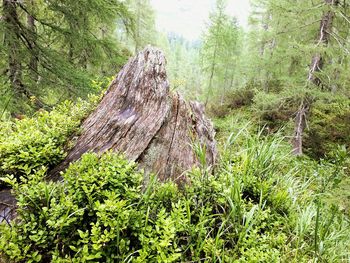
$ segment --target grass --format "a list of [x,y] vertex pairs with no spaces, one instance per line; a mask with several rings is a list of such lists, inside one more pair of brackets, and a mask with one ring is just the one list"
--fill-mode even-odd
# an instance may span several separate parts
[[339,147],[329,160],[315,161],[306,157],[293,157],[289,144],[281,134],[265,134],[265,130],[243,121],[249,114],[242,112],[242,115],[231,116],[218,120],[220,160],[212,175],[206,162],[205,149],[198,144],[193,145],[201,166],[188,172],[189,184],[179,187],[172,182],[160,183],[155,176],[151,176],[148,184],[144,185],[143,176],[132,163],[115,154],[107,153],[99,157],[91,153],[84,155],[81,160],[71,166],[64,175],[65,183],[44,182],[45,169],[30,174],[21,181],[9,177],[3,181],[12,185],[17,197],[19,206],[18,219],[10,226],[0,223],[0,256],[12,262],[208,262],[344,262],[350,261],[350,231],[348,213],[337,203],[348,205],[342,194],[347,188],[346,169],[349,161],[346,149]]

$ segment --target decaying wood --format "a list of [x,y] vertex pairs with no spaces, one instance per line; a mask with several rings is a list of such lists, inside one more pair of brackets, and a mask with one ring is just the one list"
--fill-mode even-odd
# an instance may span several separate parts
[[[306,126],[308,112],[311,105],[304,99],[301,104],[297,112],[295,120],[294,136],[292,141],[293,149],[293,153],[296,155],[301,155],[303,151],[302,141],[303,137],[304,130]],[[335,14],[333,10],[329,10],[323,14],[320,24],[319,34],[317,40],[317,46],[322,45],[328,45],[330,39],[330,35],[332,28],[334,18]],[[321,87],[322,83],[321,80],[316,76],[317,72],[321,71],[323,66],[323,59],[321,54],[317,52],[312,58],[309,70],[308,77],[308,82],[316,85]],[[325,0],[325,4],[335,6],[339,4],[339,0]]]
[[[109,150],[124,153],[127,158],[138,163],[147,173],[154,172],[162,180],[173,180],[178,182],[185,181],[184,171],[188,170],[199,162],[192,147],[194,143],[199,143],[206,152],[206,161],[208,165],[214,165],[217,153],[213,127],[211,123],[204,115],[204,110],[202,105],[196,102],[187,103],[179,94],[169,94],[169,87],[165,67],[166,61],[162,52],[154,48],[148,47],[127,63],[111,84],[97,108],[84,122],[82,126],[82,132],[75,146],[69,153],[66,159],[50,173],[49,179],[59,179],[59,172],[65,169],[72,162],[77,161],[84,152],[91,151],[101,153]],[[0,191],[0,222],[4,220],[11,220],[15,215],[15,198],[11,195],[9,190]]]
[[154,48],[148,47],[127,63],[112,83],[97,108],[84,122],[82,126],[83,131],[74,147],[69,153],[65,161],[52,172],[54,178],[72,162],[80,158],[83,153],[90,151],[101,153],[110,150],[123,153],[129,160],[136,161],[145,171],[156,173],[161,180],[184,180],[183,173],[198,163],[195,153],[192,147],[193,143],[200,142],[206,151],[207,164],[213,165],[216,157],[216,146],[214,138],[214,131],[211,123],[204,115],[203,107],[198,103],[192,102],[188,103],[178,94],[169,94],[169,85],[165,68],[166,61],[162,52]]
[[4,221],[8,222],[12,220],[15,217],[16,213],[16,200],[12,194],[11,193],[9,189],[5,190],[1,190],[0,193],[0,223]]

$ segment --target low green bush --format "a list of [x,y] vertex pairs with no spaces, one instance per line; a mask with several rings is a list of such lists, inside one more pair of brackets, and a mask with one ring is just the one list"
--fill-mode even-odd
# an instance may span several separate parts
[[17,177],[28,175],[42,166],[51,167],[58,163],[65,157],[66,143],[71,135],[78,131],[82,119],[92,110],[100,96],[91,96],[89,101],[85,101],[81,100],[74,104],[67,101],[61,104],[50,112],[44,111],[39,111],[32,117],[24,117],[21,120],[17,119],[4,121],[0,123],[0,175],[12,174]]
[[[142,184],[144,176],[136,170],[136,165],[113,153],[105,153],[100,159],[96,154],[89,153],[84,155],[80,161],[70,166],[63,176],[64,183],[43,182],[44,171],[31,175],[19,185],[14,178],[4,180],[12,185],[18,199],[18,219],[12,226],[1,225],[0,253],[17,262],[110,262],[123,261],[144,262],[160,262],[199,261],[204,259],[210,261],[238,259],[238,255],[244,254],[248,261],[251,256],[258,258],[261,253],[266,259],[279,258],[278,246],[286,242],[284,234],[277,241],[271,237],[260,237],[258,231],[269,231],[269,225],[276,219],[269,216],[271,212],[269,208],[264,209],[242,199],[236,200],[230,199],[240,197],[239,189],[230,188],[233,178],[224,173],[218,178],[213,177],[201,178],[201,170],[193,170],[191,177],[193,182],[182,189],[170,182],[162,184],[156,181],[154,177],[145,189]],[[239,247],[250,245],[255,252],[240,251]],[[240,212],[236,211],[235,205],[240,205]],[[227,201],[240,201],[234,204]]]
[[[220,159],[212,175],[205,162],[187,173],[189,184],[177,185],[172,182],[160,182],[152,175],[145,184],[143,173],[137,169],[136,164],[127,161],[119,155],[109,152],[100,156],[90,153],[83,155],[80,161],[72,164],[64,173],[62,182],[48,182],[44,180],[48,169],[62,160],[68,147],[67,140],[74,133],[78,134],[81,121],[93,108],[100,97],[92,97],[90,102],[64,103],[51,112],[38,112],[35,117],[2,122],[0,132],[0,182],[11,186],[18,202],[17,219],[8,224],[0,222],[0,261],[11,262],[284,262],[345,262],[350,260],[349,218],[338,204],[343,198],[336,194],[344,184],[349,162],[347,147],[339,147],[328,153],[326,160],[315,161],[306,157],[292,157],[289,143],[278,133],[271,134],[261,131],[256,135],[257,125],[252,113],[246,110],[236,110],[237,114],[216,120],[216,127],[220,144]],[[205,160],[200,148],[195,147],[199,160]],[[250,119],[252,124],[243,123],[243,119]]]
[[350,99],[340,99],[335,97],[327,100],[322,100],[318,101],[312,105],[308,126],[304,140],[304,144],[306,149],[306,153],[312,157],[317,159],[324,158],[335,148],[337,144],[349,145],[350,139]]
[[306,160],[303,165],[296,165],[299,161],[288,154],[289,148],[277,137],[252,136],[242,131],[239,136],[230,136],[224,148],[215,175],[209,175],[205,165],[188,172],[189,184],[179,186],[171,182],[160,183],[153,175],[145,186],[142,174],[136,166],[115,153],[108,152],[99,157],[91,152],[83,155],[81,160],[71,165],[63,175],[64,182],[44,182],[45,169],[32,173],[20,183],[13,177],[7,177],[4,181],[12,186],[18,201],[18,218],[9,225],[0,223],[0,257],[13,262],[284,262],[288,261],[309,262],[313,260],[321,262],[343,262],[350,258],[349,222],[335,206],[329,206],[326,201],[328,182],[336,182],[333,176],[325,176],[341,171],[340,164],[318,166]]
[[251,105],[253,103],[253,99],[255,94],[254,89],[242,88],[238,88],[240,89],[235,89],[225,92],[224,96],[219,96],[210,103],[208,111],[211,116],[219,118],[222,118],[228,115],[232,110],[241,108],[247,106]]

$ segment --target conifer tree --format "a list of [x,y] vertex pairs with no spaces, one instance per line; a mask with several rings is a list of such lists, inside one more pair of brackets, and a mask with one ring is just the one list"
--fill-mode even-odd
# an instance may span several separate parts
[[[52,0],[44,1],[36,0],[24,1],[2,0],[2,16],[0,33],[4,39],[4,45],[1,49],[2,58],[1,65],[6,73],[2,80],[7,84],[2,87],[2,92],[9,94],[13,105],[24,105],[33,102],[39,107],[53,103],[61,98],[74,95],[74,97],[81,96],[89,92],[89,82],[91,77],[103,74],[115,74],[115,68],[121,63],[120,58],[125,57],[122,53],[122,49],[114,36],[115,28],[118,20],[123,22],[126,27],[131,27],[132,17],[123,1],[98,0],[86,1]],[[17,109],[23,111],[24,107]]]
[[134,17],[134,31],[132,37],[135,53],[143,49],[147,45],[152,45],[156,43],[155,13],[151,5],[149,0],[128,0],[127,4]]
[[208,76],[207,93],[206,91],[205,105],[207,105],[210,96],[213,95],[213,86],[221,87],[221,92],[225,92],[226,89],[232,86],[234,70],[235,68],[233,64],[238,53],[238,45],[239,31],[236,19],[226,15],[226,10],[227,2],[224,0],[217,0],[214,12],[210,14],[210,20],[209,27],[203,38],[203,45],[201,53],[203,64],[203,70]]
[[269,0],[254,0],[254,11],[250,19],[252,24],[248,46],[250,55],[248,61],[247,81],[253,82],[257,91],[256,101],[257,107],[264,111],[278,111],[279,115],[286,114],[294,121],[294,133],[291,137],[295,155],[300,155],[302,151],[302,146],[304,131],[308,123],[307,118],[314,103],[321,100],[326,101],[332,98],[348,96],[349,75],[346,71],[346,66],[349,62],[349,44],[348,40],[349,34],[349,10],[347,1],[323,0],[313,1]]
[[181,94],[188,98],[197,100],[203,93],[202,87],[204,84],[200,66],[200,59],[199,55],[200,47],[200,42],[191,42],[174,33],[165,34],[161,32],[157,41],[157,45],[160,46],[166,55],[167,61],[167,70],[170,83],[171,89],[176,90],[181,92]]

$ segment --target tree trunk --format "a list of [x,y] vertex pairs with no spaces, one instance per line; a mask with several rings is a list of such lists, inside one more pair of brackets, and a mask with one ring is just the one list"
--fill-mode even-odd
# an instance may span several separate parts
[[[331,10],[326,12],[323,16],[321,20],[319,34],[317,41],[317,46],[321,45],[322,44],[326,46],[329,42],[330,37],[330,33],[332,29],[332,26],[335,14],[334,11]],[[317,53],[313,56],[312,61],[310,67],[308,78],[308,80],[318,86],[322,85],[321,84],[321,80],[314,74],[321,70],[323,66],[323,61],[322,57],[320,53]],[[325,0],[326,4],[335,6],[338,4],[338,0]]]
[[303,101],[302,102],[297,113],[295,121],[295,132],[293,142],[293,154],[298,156],[303,154],[302,153],[302,144],[303,134],[306,124],[306,119],[308,111],[308,104]]
[[138,163],[147,172],[155,172],[161,180],[171,179],[177,181],[185,180],[184,172],[199,163],[192,145],[199,142],[206,153],[206,164],[214,165],[216,157],[216,146],[213,127],[209,120],[205,118],[203,108],[199,103],[193,102],[188,103],[178,94],[170,94],[165,67],[166,62],[162,52],[152,47],[148,47],[134,58],[129,61],[114,80],[97,108],[82,124],[83,131],[75,146],[70,152],[64,162],[57,167],[51,172],[52,178],[56,179],[59,171],[63,170],[72,162],[80,158],[83,153],[90,151],[101,153],[110,150],[124,153],[127,158]]
[[[30,14],[27,14],[27,26],[30,32],[30,36],[31,42],[30,40],[31,48],[31,55],[29,63],[29,67],[32,75],[32,78],[36,83],[38,79],[38,54],[36,46],[36,28],[35,21],[34,17]],[[30,9],[32,9],[34,5],[33,0],[30,0],[29,2],[32,8]]]
[[[215,163],[217,155],[216,144],[214,137],[214,131],[211,123],[204,115],[204,107],[196,102],[187,103],[179,94],[170,94],[165,67],[166,62],[162,52],[156,49],[148,47],[125,65],[111,84],[97,108],[82,124],[82,133],[78,139],[76,144],[63,162],[50,172],[48,179],[53,180],[60,179],[59,172],[65,169],[72,162],[78,160],[83,153],[90,151],[101,153],[110,150],[123,153],[129,160],[137,162],[142,169],[148,174],[153,171],[161,181],[172,180],[179,183],[186,182],[185,171],[196,165],[201,164],[195,150],[195,146],[206,154],[205,161],[208,167],[212,167]],[[2,190],[0,194],[0,221],[13,219],[15,215],[15,208],[16,202],[9,190]]]
[[20,58],[19,51],[19,47],[18,34],[20,30],[19,26],[19,22],[16,7],[16,2],[9,0],[4,0],[3,3],[4,27],[5,31],[4,40],[5,47],[7,48],[8,54],[8,70],[10,83],[12,88],[15,93],[22,93],[22,88],[23,86],[21,81],[22,77],[22,71]]
[[[294,136],[292,143],[293,147],[293,153],[296,155],[301,155],[303,151],[302,150],[302,142],[304,130],[306,126],[307,116],[309,109],[311,105],[305,98],[302,102],[296,115],[295,123]],[[332,29],[333,22],[335,14],[334,11],[330,10],[323,14],[320,25],[319,35],[317,39],[317,46],[321,45],[328,45],[330,38],[330,33]],[[323,59],[321,53],[316,53],[313,57],[310,66],[308,77],[308,82],[320,86],[322,85],[321,80],[315,75],[323,68]],[[338,0],[325,0],[326,4],[334,6],[338,5]]]
[[223,88],[221,95],[220,102],[221,107],[224,103],[224,99],[227,94],[226,93],[227,77],[228,79],[227,73],[228,75],[228,67],[226,67],[224,75]]
[[18,97],[23,96],[27,99],[31,101],[35,97],[35,106],[38,108],[44,107],[44,105],[41,101],[37,99],[31,91],[26,88],[22,81],[22,60],[20,51],[21,45],[20,39],[25,34],[21,28],[21,23],[19,20],[17,12],[17,2],[10,0],[3,0],[3,4],[4,34],[4,45],[7,49],[8,57],[8,76],[12,90]]
[[210,76],[208,89],[205,102],[205,107],[207,106],[209,99],[210,94],[212,89],[212,83],[214,75],[214,73],[216,65],[216,58],[218,45],[216,40],[214,48],[213,57],[212,63]]

